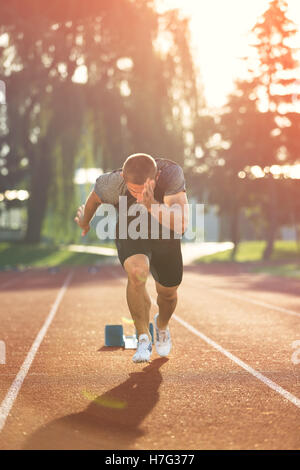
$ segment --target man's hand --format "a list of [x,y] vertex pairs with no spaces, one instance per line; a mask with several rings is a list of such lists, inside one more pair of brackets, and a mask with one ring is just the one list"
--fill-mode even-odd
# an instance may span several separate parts
[[90,228],[90,224],[85,222],[84,219],[84,210],[85,206],[83,205],[79,207],[77,211],[77,215],[74,219],[74,220],[77,224],[82,230],[82,231],[81,235],[84,236],[89,232]]
[[154,198],[154,192],[155,182],[154,180],[150,180],[150,178],[147,178],[146,182],[144,184],[144,188],[142,194],[142,198],[141,203],[146,206],[147,210],[151,210],[151,205],[156,203],[155,199]]

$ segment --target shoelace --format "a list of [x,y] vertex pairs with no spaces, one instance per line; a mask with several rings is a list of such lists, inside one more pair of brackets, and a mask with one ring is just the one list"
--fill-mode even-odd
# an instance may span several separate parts
[[144,339],[138,342],[138,348],[142,348],[147,349],[149,346],[149,342],[146,340]]
[[169,334],[168,330],[159,330],[158,334],[158,338],[159,342],[165,342],[169,340]]

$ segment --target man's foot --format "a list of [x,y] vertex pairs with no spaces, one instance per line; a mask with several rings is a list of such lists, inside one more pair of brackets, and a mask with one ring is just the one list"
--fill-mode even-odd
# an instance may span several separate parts
[[132,359],[134,363],[141,362],[149,362],[151,356],[152,350],[152,343],[149,339],[149,338],[147,334],[142,334],[139,336],[137,350]]
[[158,354],[163,357],[168,355],[170,352],[172,347],[172,343],[169,328],[168,328],[164,330],[159,329],[157,325],[157,318],[159,314],[157,313],[154,318],[155,336],[155,347]]

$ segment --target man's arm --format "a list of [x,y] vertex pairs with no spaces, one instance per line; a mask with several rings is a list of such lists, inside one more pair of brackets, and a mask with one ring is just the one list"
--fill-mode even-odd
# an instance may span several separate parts
[[164,203],[163,207],[167,206],[167,210],[171,211],[174,215],[175,219],[173,217],[173,227],[176,232],[176,227],[181,227],[182,234],[187,230],[189,221],[188,199],[185,190],[176,194],[164,196]]
[[154,199],[154,184],[148,178],[144,186],[143,197],[143,203],[154,218],[158,219],[159,223],[173,231],[183,234],[186,230],[188,226],[188,202],[186,192],[182,191],[173,195],[168,195],[164,196],[164,202],[162,205]]
[[151,207],[151,214],[160,221],[159,223],[173,231],[177,233],[183,234],[186,230],[188,226],[188,202],[187,197],[185,192],[181,192],[173,195],[164,196],[164,204],[154,203]]
[[101,200],[95,192],[96,191],[92,191],[88,197],[85,205],[80,206],[77,211],[77,216],[73,219],[81,229],[82,227],[82,236],[86,235],[90,229],[90,222],[95,214],[97,209],[101,203]]

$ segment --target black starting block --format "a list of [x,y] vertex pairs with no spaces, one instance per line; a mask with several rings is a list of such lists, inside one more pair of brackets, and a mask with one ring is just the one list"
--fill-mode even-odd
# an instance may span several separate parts
[[[126,349],[136,349],[138,341],[137,334],[131,335],[124,335],[123,325],[105,325],[105,346],[112,347],[123,347]],[[149,325],[149,329],[152,339],[152,345],[154,342],[154,334],[153,325],[151,322]]]

